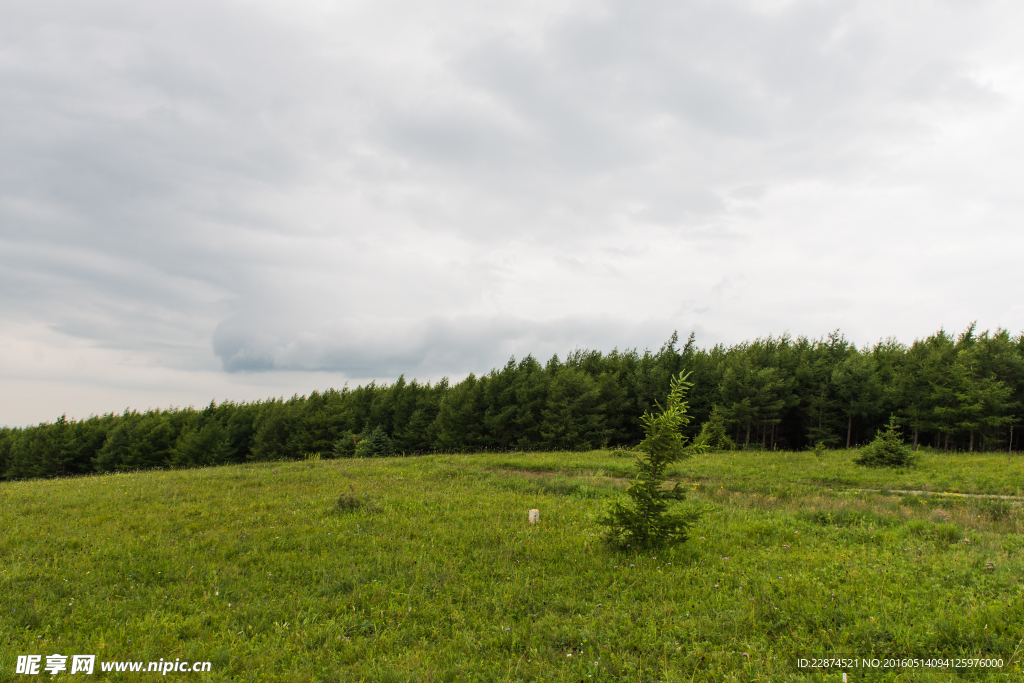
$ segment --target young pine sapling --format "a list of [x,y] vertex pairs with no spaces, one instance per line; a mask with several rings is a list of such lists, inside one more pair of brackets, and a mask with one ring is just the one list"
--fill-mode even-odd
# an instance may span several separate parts
[[672,379],[670,392],[664,406],[658,406],[660,412],[645,411],[641,419],[646,435],[639,445],[636,459],[637,475],[626,492],[628,500],[615,502],[599,522],[606,528],[605,538],[611,543],[622,548],[649,548],[684,542],[689,538],[691,529],[703,513],[704,509],[671,510],[672,505],[685,497],[678,483],[670,489],[664,488],[667,467],[704,449],[700,444],[687,448],[687,439],[679,431],[690,422],[685,397],[692,384],[687,381],[689,373],[682,373]]

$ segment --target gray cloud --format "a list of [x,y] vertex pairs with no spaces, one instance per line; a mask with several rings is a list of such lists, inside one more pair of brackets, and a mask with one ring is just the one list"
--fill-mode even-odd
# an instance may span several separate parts
[[[418,374],[435,377],[489,369],[513,355],[563,353],[574,347],[657,346],[674,329],[698,329],[705,344],[788,330],[818,335],[841,326],[854,336],[915,335],[968,322],[1024,328],[1012,294],[1022,209],[1016,184],[1020,155],[1017,8],[998,4],[843,2],[669,2],[660,0],[546,3],[543,7],[445,1],[421,7],[389,2],[331,7],[209,2],[51,2],[0,4],[0,255],[0,377],[65,381],[79,365],[102,366],[117,386],[187,385],[203,403],[203,378],[219,376],[243,398],[278,384],[288,394],[299,373],[336,380]],[[0,422],[21,421],[18,404],[3,404]]]
[[988,105],[1001,103],[1004,99],[992,87],[977,80],[971,73],[968,65],[944,60],[938,60],[925,65],[905,81],[904,91],[910,99],[928,103],[943,103],[951,105]]
[[555,354],[563,355],[574,348],[620,349],[657,347],[672,332],[666,321],[644,321],[623,327],[620,320],[609,317],[567,317],[556,320],[541,321],[508,317],[463,316],[456,318],[431,317],[418,320],[345,320],[323,324],[316,329],[269,332],[261,318],[238,315],[223,321],[214,333],[214,349],[229,372],[263,372],[275,370],[336,371],[359,377],[379,376],[396,377],[401,374],[428,378],[485,371],[512,357],[522,358],[531,354],[543,361]]

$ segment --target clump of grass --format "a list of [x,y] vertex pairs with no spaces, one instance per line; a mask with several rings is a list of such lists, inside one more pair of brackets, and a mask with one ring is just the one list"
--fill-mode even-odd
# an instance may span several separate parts
[[1008,534],[1002,541],[1001,546],[1004,551],[1008,553],[1019,554],[1024,548],[1024,534]]
[[997,522],[1007,520],[1011,515],[1013,511],[1013,505],[1010,501],[1001,499],[980,499],[977,504],[978,510],[992,521]]
[[894,525],[897,521],[892,518],[873,512],[840,508],[832,510],[807,511],[796,514],[797,518],[820,526],[831,527],[850,527],[857,526],[882,528]]
[[[899,503],[904,506],[910,508],[920,508],[925,505],[922,501],[920,496],[913,494],[907,494],[909,495],[904,495],[899,499]],[[943,511],[944,515],[949,513]]]
[[350,513],[368,507],[368,502],[363,498],[351,492],[347,492],[340,495],[335,504],[334,508],[335,512],[342,513]]
[[907,523],[907,529],[911,534],[939,542],[952,543],[958,542],[963,536],[961,529],[956,525],[946,522],[941,522],[937,523],[924,520],[912,520]]

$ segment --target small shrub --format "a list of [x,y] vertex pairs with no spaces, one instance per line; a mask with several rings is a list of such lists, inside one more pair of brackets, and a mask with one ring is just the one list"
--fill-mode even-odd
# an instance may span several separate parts
[[1013,505],[1009,500],[1001,499],[980,499],[977,504],[978,510],[992,521],[997,522],[1004,521],[1010,517],[1013,511]]
[[869,444],[861,449],[860,453],[854,462],[862,466],[871,467],[907,468],[916,464],[917,457],[912,448],[904,443],[894,415],[891,415],[888,425],[884,431],[879,431],[875,439]]
[[947,543],[955,543],[959,541],[963,535],[960,529],[956,525],[948,523],[935,524],[934,537],[937,541],[943,541]]
[[924,537],[928,536],[932,527],[932,523],[924,520],[918,520],[914,519],[907,522],[906,528],[909,533],[918,536]]
[[614,455],[620,457],[627,457],[635,455],[635,447],[627,446],[623,445],[619,445],[611,448],[608,450]]
[[349,578],[343,578],[331,584],[322,586],[318,592],[320,596],[332,597],[338,595],[348,595],[355,591],[356,585],[355,581]]
[[340,496],[335,505],[335,511],[342,513],[353,512],[365,506],[366,502],[353,493],[345,493]]
[[355,457],[387,457],[395,454],[395,450],[391,439],[381,426],[377,426],[374,430],[356,444],[355,453]]
[[840,508],[833,510],[825,510],[802,512],[796,517],[817,525],[828,527],[869,527],[880,528],[892,526],[895,520],[872,512]]
[[351,431],[346,431],[341,436],[333,445],[333,452],[335,457],[340,458],[348,458],[355,457],[356,453],[356,448],[359,440],[359,436]]
[[700,433],[694,440],[694,446],[714,450],[734,450],[736,445],[726,432],[725,420],[717,404],[713,409],[707,421],[702,425]]
[[912,520],[907,523],[907,531],[911,534],[939,542],[952,543],[958,542],[962,537],[961,530],[954,524],[942,522],[938,523],[922,520]]

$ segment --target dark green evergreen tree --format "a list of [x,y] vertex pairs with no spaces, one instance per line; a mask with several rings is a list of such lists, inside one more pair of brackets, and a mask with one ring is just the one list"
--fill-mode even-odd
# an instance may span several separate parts
[[9,474],[9,465],[10,451],[16,430],[6,427],[0,427],[0,479],[14,478]]
[[94,465],[97,471],[129,470],[143,470],[167,465],[169,453],[177,437],[170,414],[160,411],[149,411],[142,413],[126,411],[108,433],[102,448],[98,450],[94,459]]
[[756,417],[753,402],[756,391],[753,380],[753,373],[750,360],[742,346],[732,351],[723,361],[724,370],[721,383],[722,410],[725,418],[735,429],[736,442],[748,446],[750,442],[751,432]]
[[672,505],[684,499],[684,494],[678,483],[671,489],[663,489],[668,466],[689,456],[692,449],[686,449],[687,439],[680,432],[689,422],[685,397],[692,384],[687,381],[688,375],[681,373],[671,381],[667,400],[657,413],[645,412],[641,418],[646,435],[639,445],[636,460],[637,474],[627,491],[628,501],[616,501],[600,521],[606,530],[605,538],[612,544],[622,548],[642,549],[683,542],[689,538],[691,530],[702,514],[700,509],[672,510]]
[[874,415],[880,408],[882,390],[875,373],[875,362],[871,356],[852,349],[846,359],[833,371],[832,382],[839,406],[847,418],[845,448],[851,448],[855,420],[866,420]]
[[355,457],[360,436],[351,431],[346,431],[341,434],[339,439],[333,444],[331,454],[337,458],[350,458]]
[[896,421],[895,415],[891,415],[887,427],[883,430],[879,430],[874,440],[869,444],[861,449],[859,454],[855,461],[859,465],[870,467],[908,468],[916,464],[917,455],[911,447],[905,444],[902,436],[900,427]]
[[485,389],[483,401],[485,405],[484,412],[485,441],[488,448],[499,450],[508,450],[515,447],[518,437],[516,419],[518,411],[518,403],[516,395],[516,380],[518,373],[516,361],[512,357],[501,370],[492,370],[489,381]]
[[395,431],[392,436],[396,450],[407,454],[422,453],[433,450],[433,425],[438,415],[441,398],[447,391],[447,384],[442,382],[437,385],[422,385],[415,381],[410,383],[402,403],[409,403],[408,407],[403,407],[400,412],[403,416],[409,408],[413,408],[406,418],[396,419]]
[[355,457],[363,458],[372,457],[389,457],[395,455],[395,449],[392,441],[385,431],[383,427],[378,425],[357,442],[355,450]]
[[263,461],[287,459],[295,459],[299,457],[299,452],[290,448],[290,443],[295,444],[290,438],[298,423],[297,416],[301,412],[302,406],[297,397],[293,397],[288,403],[280,399],[267,401],[262,404],[255,421],[251,449],[247,459],[258,461]]
[[700,433],[694,440],[694,445],[711,450],[731,450],[736,447],[734,442],[727,434],[725,419],[719,407],[715,405],[707,421],[703,423]]
[[450,452],[471,451],[480,447],[485,431],[483,407],[483,385],[472,372],[466,379],[450,388],[441,400],[437,416],[433,427],[436,431],[433,446],[437,450]]
[[325,455],[331,452],[334,444],[343,432],[353,428],[355,421],[341,392],[331,389],[321,393],[314,390],[308,397],[294,399],[288,412],[291,416],[290,425],[285,443],[285,451],[293,457],[298,458],[310,453],[320,453]]
[[170,450],[168,464],[173,467],[192,467],[222,464],[231,461],[231,451],[227,432],[218,419],[201,420],[197,419],[180,433],[173,448]]
[[516,434],[515,445],[517,449],[527,451],[542,448],[543,440],[540,430],[542,414],[547,402],[547,394],[550,381],[550,377],[536,359],[528,355],[518,365],[518,372],[514,384],[517,406],[515,416],[515,426]]
[[548,390],[546,407],[542,412],[540,430],[545,448],[553,450],[589,450],[602,445],[607,437],[598,384],[581,370],[567,365],[562,367],[555,373]]
[[222,403],[219,407],[223,414],[226,434],[231,461],[237,463],[244,462],[250,454],[256,429],[255,424],[261,405],[260,401],[249,404]]

